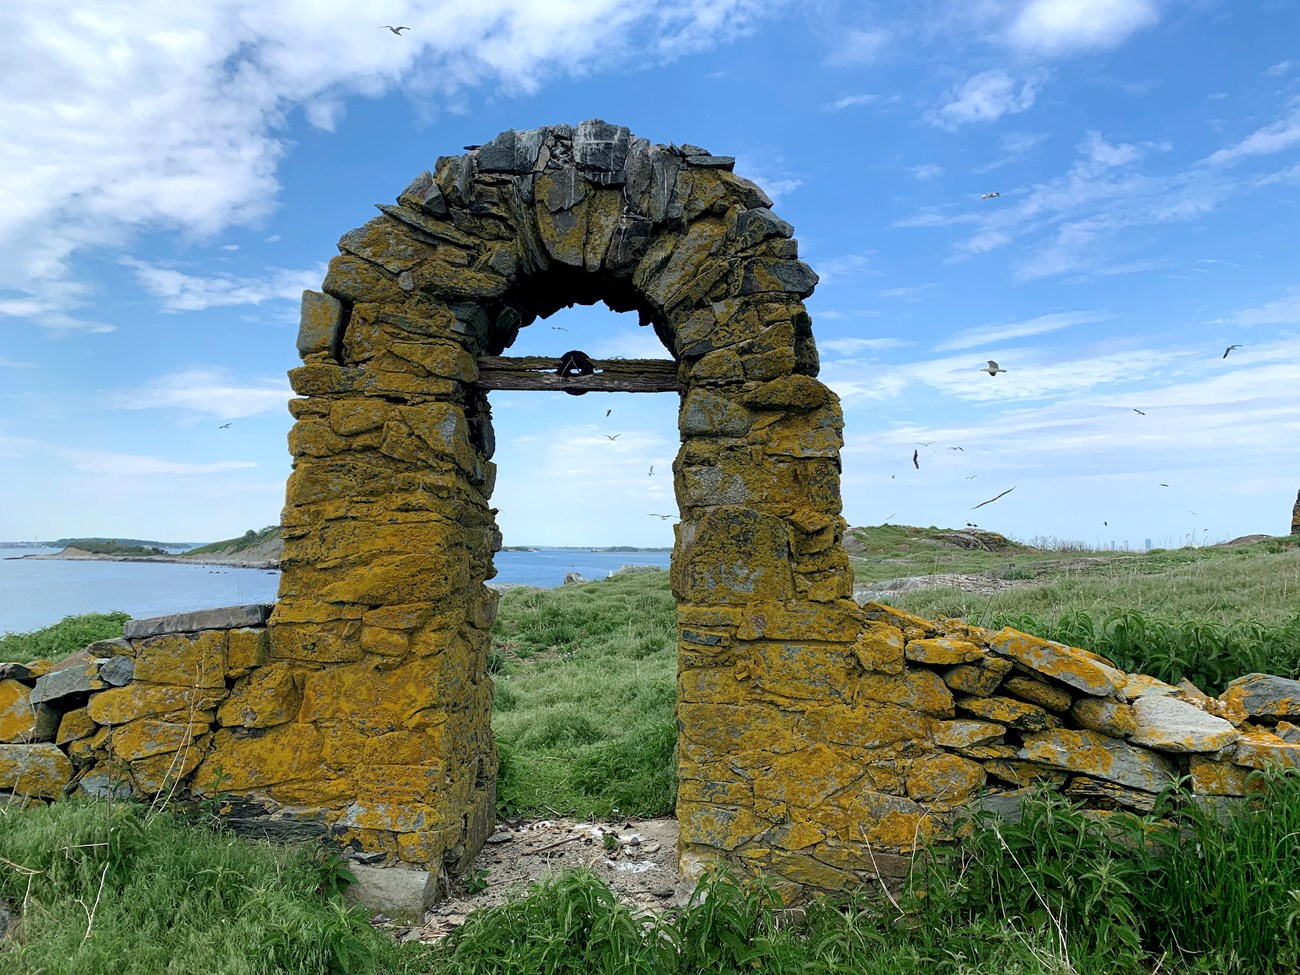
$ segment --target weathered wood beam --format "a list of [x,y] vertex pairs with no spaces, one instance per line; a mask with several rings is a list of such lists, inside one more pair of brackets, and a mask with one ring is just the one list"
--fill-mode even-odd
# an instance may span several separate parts
[[680,391],[681,387],[677,377],[677,364],[674,360],[656,359],[592,359],[591,364],[598,371],[591,375],[559,376],[560,359],[537,356],[514,357],[494,356],[480,356],[477,361],[479,368],[479,386],[486,389],[519,390],[647,392]]

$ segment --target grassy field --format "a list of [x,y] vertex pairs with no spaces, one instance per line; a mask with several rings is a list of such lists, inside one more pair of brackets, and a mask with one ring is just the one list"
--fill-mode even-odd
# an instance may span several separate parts
[[[1168,820],[1114,820],[1106,830],[1059,799],[1043,796],[1020,826],[984,824],[959,850],[939,851],[897,903],[869,891],[842,904],[818,903],[799,915],[782,911],[763,891],[711,880],[707,901],[656,920],[635,917],[591,876],[572,875],[477,916],[438,949],[393,946],[332,896],[348,879],[331,857],[237,840],[141,807],[72,803],[21,813],[0,809],[0,898],[22,909],[18,933],[0,944],[0,972],[211,973],[563,973],[827,972],[1037,975],[1278,974],[1300,971],[1300,776],[1287,775],[1244,818],[1221,820],[1184,808]],[[853,561],[860,581],[930,573],[997,573],[1025,584],[988,597],[941,589],[909,594],[899,604],[924,615],[964,615],[984,625],[1010,625],[1098,650],[1128,669],[1196,680],[1211,692],[1232,676],[1259,670],[1300,677],[1300,546],[1285,538],[1234,548],[1118,553],[1010,546],[995,552],[948,548],[940,531],[887,527],[867,530],[869,549]],[[668,815],[673,807],[674,621],[666,573],[648,573],[545,591],[513,590],[504,594],[494,631],[495,727],[503,758],[498,787],[502,813],[527,816]],[[0,658],[55,656],[121,630],[121,615],[95,620],[71,618],[48,631],[0,640]]]
[[30,633],[12,633],[0,637],[0,662],[26,662],[42,659],[53,661],[79,650],[96,641],[121,637],[128,614],[119,612],[104,614],[88,614],[66,617],[58,623]]

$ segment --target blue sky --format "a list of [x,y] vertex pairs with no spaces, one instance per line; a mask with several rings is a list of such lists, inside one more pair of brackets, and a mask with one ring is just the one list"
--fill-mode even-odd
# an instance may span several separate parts
[[[1300,470],[1300,7],[1280,0],[926,0],[908,5],[817,0],[536,0],[371,4],[258,0],[66,2],[54,18],[49,3],[13,0],[0,18],[0,459],[6,470],[0,539],[102,534],[194,540],[228,537],[278,520],[288,468],[286,403],[301,289],[318,287],[336,241],[437,159],[509,129],[603,117],[655,142],[691,142],[737,158],[737,171],[764,185],[822,281],[809,301],[826,382],[841,396],[846,419],[842,496],[849,524],[978,525],[1020,537],[1163,545],[1287,531]],[[671,470],[677,445],[675,396],[495,394],[499,520],[508,544],[671,544]],[[601,308],[574,308],[527,328],[510,354],[665,355],[647,329]],[[991,357],[1008,371],[994,378],[978,370]],[[972,506],[1012,486],[1013,493],[975,512]],[[410,25],[398,37],[378,25]]]

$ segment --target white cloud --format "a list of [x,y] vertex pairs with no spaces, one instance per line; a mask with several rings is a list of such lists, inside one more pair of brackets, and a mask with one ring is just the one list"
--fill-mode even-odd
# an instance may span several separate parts
[[196,5],[144,0],[117,6],[74,0],[53,11],[44,0],[10,0],[0,18],[0,173],[0,288],[39,302],[19,315],[58,330],[104,330],[103,323],[80,322],[70,314],[93,297],[71,287],[70,259],[82,249],[124,248],[141,228],[208,237],[234,225],[257,225],[275,204],[286,116],[300,109],[314,125],[329,127],[349,98],[405,90],[424,114],[433,115],[474,90],[532,92],[547,78],[622,68],[633,51],[638,62],[661,62],[732,40],[789,0],[681,0],[651,5],[635,0],[489,0],[452,9],[396,0],[384,10],[413,28],[401,38],[377,29],[371,9],[345,0],[214,0]]
[[913,286],[906,286],[884,289],[877,292],[879,296],[887,298],[897,298],[907,300],[920,300],[928,297],[940,288],[940,284],[932,282]]
[[204,475],[256,467],[256,463],[244,461],[222,461],[203,463],[178,462],[156,457],[96,450],[62,449],[59,453],[70,461],[75,469],[82,472],[114,477],[151,477],[161,475]]
[[879,338],[844,338],[821,340],[817,342],[819,350],[834,352],[847,357],[854,357],[863,353],[905,346],[907,343],[900,339],[889,337]]
[[1030,0],[1013,19],[1007,31],[1007,38],[1012,45],[1029,53],[1051,56],[1060,56],[1088,50],[1103,50],[1118,46],[1139,30],[1153,25],[1159,18],[1158,3],[1150,0]]
[[1288,59],[1276,63],[1265,69],[1264,74],[1269,77],[1280,77],[1288,73],[1296,66],[1298,62]]
[[783,160],[779,156],[771,157],[763,157],[763,162],[756,162],[751,156],[741,153],[736,153],[735,173],[749,179],[765,191],[775,204],[790,193],[804,185],[803,180],[786,173]]
[[222,245],[220,249],[224,251],[230,252],[239,251],[239,244],[225,244],[227,245]]
[[832,101],[825,103],[821,106],[822,111],[834,112],[857,107],[862,107],[877,101],[879,96],[868,93],[848,93]]
[[911,170],[913,177],[919,180],[927,180],[939,177],[944,173],[943,167],[937,164],[931,163],[926,163],[912,167]]
[[845,32],[839,39],[834,48],[826,59],[826,64],[835,67],[849,67],[872,63],[891,37],[887,31],[878,29],[858,29]]
[[277,243],[282,239],[281,235],[277,234],[273,234],[263,239],[265,243]]
[[1017,83],[1006,71],[995,69],[976,74],[948,93],[948,101],[929,117],[932,122],[942,128],[955,130],[966,124],[995,121],[1005,115],[1016,114],[1026,111],[1034,104],[1039,82],[1033,78]]
[[1300,96],[1291,100],[1289,113],[1272,124],[1258,129],[1236,144],[1216,151],[1205,160],[1208,164],[1219,165],[1234,162],[1245,157],[1273,154],[1300,144]]
[[1225,319],[1217,319],[1214,323],[1228,323],[1248,327],[1260,325],[1300,325],[1300,291],[1287,297],[1273,301],[1257,307],[1244,309]]
[[1136,146],[1129,144],[1111,145],[1096,131],[1088,131],[1078,150],[1091,161],[1101,167],[1106,168],[1127,165],[1137,160],[1142,153]]
[[121,409],[172,409],[229,420],[282,410],[293,395],[286,379],[266,377],[251,381],[233,379],[227,370],[212,368],[196,368],[159,377],[111,394],[108,399],[111,406]]
[[866,274],[879,274],[873,269],[870,256],[866,253],[851,253],[816,261],[813,265],[822,285],[838,283],[843,279]]
[[1023,321],[974,327],[962,330],[949,339],[936,346],[939,351],[959,350],[991,345],[999,342],[1057,331],[1078,325],[1097,322],[1109,317],[1100,313],[1081,311],[1047,314]]
[[175,312],[203,310],[207,308],[259,304],[269,300],[299,301],[303,290],[317,288],[325,275],[326,265],[300,270],[273,269],[264,277],[252,278],[221,274],[209,277],[190,275],[178,270],[133,259],[127,259],[122,262],[133,269],[140,284],[153,295],[161,299],[164,310]]

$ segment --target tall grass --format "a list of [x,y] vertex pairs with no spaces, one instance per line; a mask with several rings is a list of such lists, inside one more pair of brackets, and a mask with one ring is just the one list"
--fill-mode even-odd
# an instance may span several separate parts
[[503,813],[588,816],[671,815],[675,800],[675,609],[665,573],[646,573],[546,591],[509,590],[503,596],[494,630],[494,726],[502,757],[497,800]]
[[18,914],[14,929],[0,945],[0,974],[20,975],[183,975],[350,975],[370,972],[411,973],[411,954],[371,928],[364,914],[345,907],[335,892],[343,879],[334,859],[312,857],[310,851],[255,843],[182,823],[170,815],[130,804],[68,800],[23,812],[0,806],[0,895]]
[[0,635],[0,662],[27,662],[38,659],[55,660],[79,650],[96,641],[117,638],[123,635],[125,622],[130,619],[129,613],[113,612],[106,614],[89,614],[68,616],[58,623],[32,632]]

